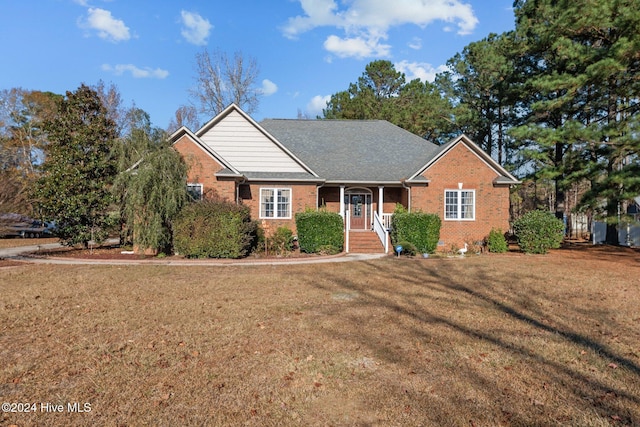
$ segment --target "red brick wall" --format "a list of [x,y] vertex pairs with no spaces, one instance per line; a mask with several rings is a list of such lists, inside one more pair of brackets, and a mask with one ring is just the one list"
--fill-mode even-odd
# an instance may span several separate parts
[[230,201],[236,201],[235,187],[235,182],[231,179],[219,179],[214,175],[224,167],[203,150],[186,135],[185,135],[174,144],[174,148],[182,155],[189,168],[188,173],[188,183],[199,183],[203,184],[203,192],[207,198],[219,198]]
[[[411,210],[419,209],[425,212],[438,214],[442,221],[440,240],[443,244],[439,249],[447,250],[454,246],[461,248],[465,242],[470,244],[481,240],[488,235],[492,228],[500,228],[504,233],[509,227],[509,186],[493,186],[493,180],[499,175],[492,169],[463,143],[459,143],[422,174],[431,182],[425,186],[413,186],[411,192]],[[458,190],[458,183],[463,183],[462,189],[475,190],[475,221],[444,220],[444,192],[449,189]]]
[[[259,221],[262,226],[266,225],[268,232],[274,232],[278,227],[285,226],[296,232],[295,221],[295,213],[305,211],[307,208],[316,209],[316,184],[306,184],[276,185],[273,183],[252,183],[241,185],[240,192],[240,199],[242,204],[250,207],[252,218]],[[291,219],[278,219],[260,218],[260,188],[287,188],[291,189],[292,209]]]
[[323,204],[329,212],[333,212],[340,213],[340,187],[321,187],[319,191],[319,203],[322,207]]

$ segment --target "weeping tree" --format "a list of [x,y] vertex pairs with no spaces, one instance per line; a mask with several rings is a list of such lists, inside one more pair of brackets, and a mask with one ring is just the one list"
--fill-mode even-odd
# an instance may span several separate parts
[[172,221],[188,199],[186,188],[187,167],[179,153],[172,148],[164,132],[144,126],[132,130],[129,136],[120,141],[117,152],[119,173],[114,186],[114,194],[120,206],[121,228],[121,242],[133,244],[137,250],[170,253],[172,248]]

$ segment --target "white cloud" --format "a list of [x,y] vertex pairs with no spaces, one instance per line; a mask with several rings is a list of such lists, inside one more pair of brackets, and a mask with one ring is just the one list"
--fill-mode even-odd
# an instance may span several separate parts
[[266,96],[269,96],[277,92],[278,88],[276,84],[271,81],[267,79],[266,79],[262,81],[262,84],[261,93]]
[[408,47],[415,50],[420,50],[422,47],[422,39],[418,37],[414,37],[408,44]]
[[115,75],[119,76],[127,72],[131,73],[132,77],[137,78],[150,78],[163,79],[169,76],[169,72],[165,70],[159,68],[153,69],[149,67],[140,68],[132,64],[118,64],[114,66],[107,64],[102,64],[102,70],[106,71],[111,72]]
[[322,111],[327,107],[327,102],[329,102],[332,96],[328,95],[324,96],[317,95],[310,100],[306,107],[306,112],[307,116],[315,118],[322,115]]
[[113,42],[117,42],[129,40],[131,37],[129,29],[122,20],[116,19],[112,16],[110,11],[98,8],[89,8],[87,12],[87,16],[86,20],[80,23],[80,27],[96,30],[99,37]]
[[[379,51],[388,52],[391,46],[378,44],[379,40],[386,39],[389,28],[407,24],[411,24],[423,27],[437,21],[441,21],[458,26],[458,34],[463,35],[471,33],[479,22],[470,4],[464,2],[465,0],[362,0],[341,1],[339,6],[336,0],[298,0],[305,14],[290,18],[282,30],[284,35],[289,38],[294,38],[303,33],[318,27],[328,26],[338,28],[344,31],[344,37],[332,35],[325,42],[325,48],[332,47],[339,56],[354,56],[365,54],[369,56],[377,56]],[[349,52],[357,52],[357,55],[350,55]]]
[[386,57],[390,55],[391,46],[387,44],[381,44],[378,38],[374,37],[370,37],[366,39],[362,37],[345,38],[341,38],[335,35],[330,35],[324,43],[324,48],[328,51],[339,57],[354,57],[360,59],[370,57]]
[[439,65],[437,68],[428,63],[410,62],[405,60],[394,64],[396,70],[405,74],[408,82],[417,78],[424,82],[433,82],[437,73],[440,73],[448,70],[447,65]]
[[184,38],[190,43],[196,45],[206,45],[211,30],[213,26],[209,21],[201,16],[197,13],[190,12],[183,10],[181,12],[181,20],[183,27],[181,33]]

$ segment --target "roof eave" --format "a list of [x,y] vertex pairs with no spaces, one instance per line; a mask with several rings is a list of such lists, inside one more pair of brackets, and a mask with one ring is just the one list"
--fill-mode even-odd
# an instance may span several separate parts
[[325,180],[318,178],[288,178],[266,177],[249,177],[243,176],[247,182],[264,182],[275,183],[279,182],[286,183],[316,183],[321,184],[325,183]]
[[403,182],[402,180],[395,180],[391,181],[387,180],[379,180],[381,181],[373,180],[326,180],[326,184],[341,185],[368,185],[372,186],[387,185],[396,185],[401,186]]

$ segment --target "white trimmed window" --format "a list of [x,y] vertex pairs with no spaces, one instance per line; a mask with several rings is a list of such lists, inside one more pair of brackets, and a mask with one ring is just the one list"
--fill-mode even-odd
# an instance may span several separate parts
[[291,219],[291,188],[260,188],[260,218],[272,218]]
[[445,190],[445,220],[475,220],[475,190]]
[[203,184],[199,183],[187,183],[187,192],[192,199],[195,200],[202,200],[203,196]]

